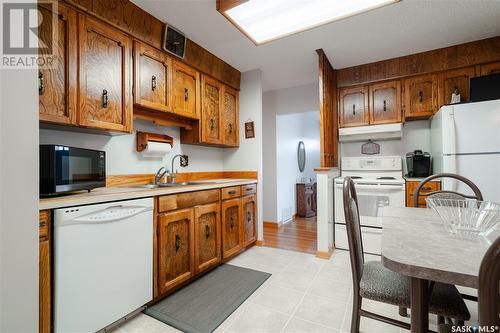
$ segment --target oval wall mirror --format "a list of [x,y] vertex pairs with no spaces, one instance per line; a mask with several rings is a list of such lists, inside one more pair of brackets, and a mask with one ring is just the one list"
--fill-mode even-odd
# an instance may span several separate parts
[[298,145],[297,154],[299,171],[302,172],[303,172],[305,168],[306,158],[305,146],[303,141],[300,141]]

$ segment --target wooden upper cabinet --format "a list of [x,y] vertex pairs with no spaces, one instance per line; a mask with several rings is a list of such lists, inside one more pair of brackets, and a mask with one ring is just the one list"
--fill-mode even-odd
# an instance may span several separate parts
[[193,209],[185,209],[159,215],[158,224],[158,275],[159,293],[162,294],[174,288],[192,277],[194,269],[194,228]]
[[240,220],[241,218],[241,200],[242,199],[238,198],[227,200],[222,202],[222,257],[226,259],[238,253],[242,246],[242,242],[240,230],[241,230]]
[[369,124],[368,88],[365,86],[358,86],[360,87],[342,88],[339,92],[339,127],[345,127],[360,126]]
[[218,81],[202,74],[202,96],[201,135],[203,143],[222,144],[222,132],[221,128],[222,120],[221,114],[222,100],[222,91],[223,85]]
[[194,208],[194,212],[195,216],[194,220],[195,226],[195,271],[198,273],[217,265],[221,260],[220,243],[220,205],[218,202],[202,206],[198,206]]
[[483,65],[480,66],[480,75],[482,76],[491,74],[500,73],[500,62],[493,62],[495,63],[491,63]]
[[165,53],[160,51],[141,42],[134,41],[134,104],[139,107],[143,107],[160,111],[172,111],[172,62],[171,58],[167,57]]
[[257,206],[256,195],[248,195],[241,198],[242,214],[241,218],[242,224],[241,239],[244,247],[254,242],[257,238],[256,231],[256,218]]
[[392,81],[388,82],[380,83],[370,85],[370,124],[381,124],[401,122],[402,117],[401,106],[401,92],[400,81]]
[[469,79],[475,76],[475,68],[473,67],[469,67],[451,70],[443,72],[438,75],[438,108],[442,106],[451,102],[451,96],[457,88],[461,96],[461,102],[469,101]]
[[79,45],[78,45],[80,64],[79,122],[83,126],[114,131],[131,132],[132,128],[131,68],[132,41],[128,36],[101,22],[88,16],[79,15]]
[[223,104],[222,108],[223,116],[223,129],[224,133],[223,140],[224,145],[229,146],[235,147],[239,146],[239,93],[235,90],[225,85],[224,85],[223,89],[222,100]]
[[200,118],[200,75],[198,71],[178,61],[173,60],[173,113],[186,117],[196,119]]
[[404,80],[404,87],[405,115],[405,119],[418,119],[427,118],[433,115],[437,110],[437,79],[435,74],[412,77]]
[[[41,47],[40,56],[51,60],[51,66],[40,66],[38,76],[39,84],[39,113],[40,121],[54,123],[75,125],[77,122],[77,100],[76,102],[77,90],[77,16],[76,12],[61,4],[57,5],[58,12],[54,12],[52,7],[41,4],[39,6],[39,12],[42,16],[39,31],[39,35],[40,39],[44,44],[53,46],[51,54]],[[52,43],[53,32],[57,38],[56,43]],[[56,23],[54,31],[52,27],[53,20]]]

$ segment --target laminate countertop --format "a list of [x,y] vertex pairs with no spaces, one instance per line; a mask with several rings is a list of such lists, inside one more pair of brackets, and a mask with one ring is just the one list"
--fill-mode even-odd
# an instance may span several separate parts
[[124,187],[108,187],[98,188],[88,192],[49,198],[43,198],[39,200],[39,210],[44,210],[85,205],[92,204],[125,200],[173,194],[178,193],[189,192],[235,186],[245,185],[257,183],[256,179],[212,179],[214,180],[196,181],[197,184],[184,186],[156,188],[150,189],[132,186]]

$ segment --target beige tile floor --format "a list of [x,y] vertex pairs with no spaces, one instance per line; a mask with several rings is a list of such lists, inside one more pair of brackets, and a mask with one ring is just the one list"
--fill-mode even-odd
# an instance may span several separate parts
[[[314,255],[264,247],[253,247],[232,260],[230,264],[272,273],[273,275],[228,318],[220,326],[215,332],[235,333],[244,332],[290,332],[294,333],[327,332],[349,332],[352,304],[352,285],[348,252],[337,250],[330,260],[317,259]],[[141,314],[116,328],[114,333],[167,333],[180,331],[143,314]],[[366,333],[400,333],[409,331],[362,317],[360,331]],[[364,309],[402,320],[409,320],[399,316],[397,307],[367,300],[363,300]],[[477,316],[475,303],[468,303],[474,321]],[[435,316],[430,316],[431,328],[435,329]],[[381,260],[376,256],[367,256],[365,260]]]

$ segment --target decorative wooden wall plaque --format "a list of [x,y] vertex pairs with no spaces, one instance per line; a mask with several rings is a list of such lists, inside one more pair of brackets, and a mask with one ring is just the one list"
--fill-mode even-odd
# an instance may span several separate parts
[[255,134],[254,123],[253,121],[248,121],[246,122],[245,123],[245,138],[255,138]]

